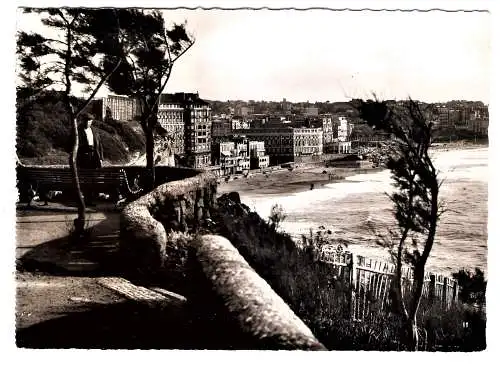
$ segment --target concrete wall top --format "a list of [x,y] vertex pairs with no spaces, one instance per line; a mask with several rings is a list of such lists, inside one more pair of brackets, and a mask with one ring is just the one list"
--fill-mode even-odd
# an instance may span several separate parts
[[278,349],[326,350],[324,346],[316,339],[309,328],[298,318],[281,297],[276,294],[267,282],[256,273],[239,253],[237,249],[224,237],[213,235],[204,235],[194,242],[197,258],[207,279],[211,282],[215,292],[222,300],[230,316],[237,321],[241,330],[249,334],[254,338],[260,340],[267,348]]

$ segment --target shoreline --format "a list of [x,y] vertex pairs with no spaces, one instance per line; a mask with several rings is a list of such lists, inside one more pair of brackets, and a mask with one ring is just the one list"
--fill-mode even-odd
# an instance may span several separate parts
[[[218,186],[218,194],[220,195],[235,191],[242,195],[258,192],[259,195],[284,194],[291,194],[309,190],[319,189],[328,184],[344,182],[346,177],[362,174],[369,174],[379,172],[386,169],[382,167],[372,168],[346,168],[315,166],[314,165],[297,168],[292,171],[285,169],[273,171],[266,174],[259,173],[251,174],[246,178],[240,175],[238,179],[227,182],[222,180]],[[335,179],[329,179],[330,174],[334,175]],[[310,188],[313,184],[313,189]]]
[[467,141],[455,141],[453,142],[438,142],[431,145],[430,151],[436,151],[459,150],[465,150],[474,149],[489,148],[489,142],[481,142],[475,143]]
[[[332,190],[321,185],[344,181],[350,184],[349,195],[358,188],[352,184],[358,181],[374,180],[375,184],[379,183],[379,174],[373,178],[369,176],[346,180],[328,181],[324,179],[316,181],[317,172],[322,166],[301,171],[298,169],[273,172],[269,178],[261,177],[253,183],[248,183],[245,178],[220,184],[218,189],[221,194],[231,191],[239,192],[241,201],[266,220],[272,205],[276,203],[282,204],[288,217],[284,222],[281,229],[291,235],[294,241],[299,241],[303,232],[307,235],[307,229],[312,228],[314,232],[320,226],[333,227],[334,239],[340,239],[348,243],[349,250],[359,255],[376,259],[386,258],[386,251],[371,242],[371,234],[364,229],[362,225],[378,214],[377,209],[373,209],[373,204],[382,209],[390,208],[390,203],[377,198],[372,198],[372,190],[363,189],[362,196],[351,197],[322,190]],[[481,181],[466,189],[462,187],[469,183],[458,178],[453,188],[442,195],[457,216],[451,215],[444,218],[440,225],[438,240],[440,244],[436,248],[428,264],[431,271],[445,274],[455,272],[462,268],[480,267],[488,276],[488,266],[484,259],[487,247],[487,236],[484,236],[484,222],[487,216],[484,206],[475,212],[467,211],[472,206],[464,200],[455,198],[459,193],[470,194],[477,200],[484,199],[484,187],[476,187],[485,183]],[[488,145],[475,145],[468,148],[449,148],[434,149],[436,158],[450,159],[445,166],[451,166],[462,161],[456,151],[462,150],[465,157],[474,159],[479,156],[483,159],[488,150]],[[344,169],[345,177],[359,174],[359,169]],[[318,181],[315,188],[319,189],[317,203],[315,192],[308,192],[310,184]],[[374,219],[375,223],[380,225],[379,229],[383,229],[385,222]],[[343,186],[333,186],[334,190],[344,191]],[[471,176],[477,172],[464,171],[465,176]],[[375,173],[384,169],[370,169],[369,173]],[[462,242],[469,242],[466,249],[461,247]],[[386,211],[381,213],[381,219],[389,215]],[[465,214],[469,214],[466,220],[460,219]],[[478,166],[483,166],[485,162],[481,159]],[[480,215],[481,219],[477,219],[473,214]],[[464,167],[469,163],[466,159]],[[334,214],[335,210],[342,214]]]
[[[222,179],[219,180],[218,189],[218,195],[235,191],[241,195],[254,194],[264,195],[279,194],[291,194],[311,190],[311,184],[314,184],[314,189],[322,188],[324,185],[334,183],[343,183],[347,177],[362,174],[368,174],[380,172],[386,170],[386,167],[361,168],[326,167],[317,163],[311,163],[295,168],[291,171],[284,168],[270,171],[265,174],[258,172],[250,173],[247,178],[242,175],[237,175],[237,178],[227,182]],[[454,142],[450,143],[440,143],[431,147],[431,151],[440,152],[488,148],[488,144],[480,144]],[[335,175],[338,179],[329,180],[329,174]]]

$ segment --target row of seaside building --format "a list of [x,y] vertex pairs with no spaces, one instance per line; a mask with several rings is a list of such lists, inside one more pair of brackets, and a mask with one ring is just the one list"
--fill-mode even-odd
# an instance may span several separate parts
[[[302,162],[319,161],[324,154],[351,153],[351,143],[358,143],[361,141],[350,141],[354,125],[350,116],[326,114],[318,114],[316,110],[306,110],[303,116],[294,119],[285,113],[281,115],[251,114],[246,110],[233,114],[212,115],[210,104],[199,97],[198,93],[162,94],[159,101],[157,118],[159,123],[170,138],[173,153],[183,161],[183,165],[198,168],[210,168],[224,174],[243,173],[251,169],[262,169],[269,166],[292,162]],[[457,105],[452,108],[444,105],[438,105],[436,123],[442,126],[452,125],[455,127],[463,124],[466,129],[488,129],[488,107],[471,107],[467,105]],[[128,121],[136,119],[140,113],[140,107],[136,100],[127,97],[110,95],[101,100],[97,108],[103,118],[110,117],[117,120]]]
[[[199,97],[197,93],[162,94],[159,101],[157,118],[159,123],[170,138],[172,151],[176,155],[182,157],[185,165],[196,168],[220,169],[220,174],[244,173],[251,169],[263,169],[269,166],[288,162],[303,161],[319,156],[326,152],[335,153],[350,153],[349,133],[353,130],[346,117],[334,117],[330,115],[323,115],[312,123],[303,121],[289,121],[284,118],[262,115],[243,117],[234,117],[230,115],[212,115],[210,104]],[[136,120],[140,110],[137,102],[130,98],[110,95],[102,99],[102,116],[124,121]]]

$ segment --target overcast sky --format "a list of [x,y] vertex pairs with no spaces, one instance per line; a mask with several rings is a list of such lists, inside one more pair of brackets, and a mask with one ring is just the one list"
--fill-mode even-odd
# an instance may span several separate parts
[[[199,92],[202,98],[223,100],[234,99],[309,101],[340,101],[358,97],[366,98],[375,93],[382,98],[399,99],[409,97],[426,101],[445,101],[455,99],[480,100],[489,104],[490,54],[490,15],[486,13],[456,13],[434,12],[427,13],[389,12],[335,12],[324,10],[302,11],[245,11],[169,10],[164,12],[167,19],[178,22],[187,21],[188,30],[195,35],[196,43],[176,64],[165,92]],[[19,16],[18,27],[38,29],[33,19]]]

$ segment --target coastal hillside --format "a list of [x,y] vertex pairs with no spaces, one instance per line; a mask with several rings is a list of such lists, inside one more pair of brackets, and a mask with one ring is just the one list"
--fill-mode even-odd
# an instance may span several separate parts
[[[71,131],[66,112],[63,105],[60,93],[51,91],[44,93],[33,100],[25,100],[18,98],[17,118],[16,122],[17,132],[16,148],[18,157],[25,163],[58,164],[68,164],[68,154],[71,148]],[[132,126],[138,122],[123,122],[111,119],[103,121],[95,121],[94,124],[102,141],[105,160],[109,163],[127,163],[133,155],[145,151],[145,138],[140,129]]]

